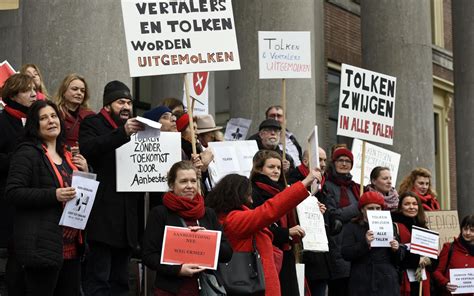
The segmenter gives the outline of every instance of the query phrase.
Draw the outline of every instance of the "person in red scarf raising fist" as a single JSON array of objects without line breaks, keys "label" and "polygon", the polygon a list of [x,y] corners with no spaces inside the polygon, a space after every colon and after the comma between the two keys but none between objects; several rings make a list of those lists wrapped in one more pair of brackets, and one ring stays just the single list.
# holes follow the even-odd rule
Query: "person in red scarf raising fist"
[{"label": "person in red scarf raising fist", "polygon": [[432,187],[431,177],[431,173],[428,169],[422,168],[417,168],[412,170],[410,174],[404,178],[400,185],[399,194],[410,191],[415,193],[421,201],[425,211],[436,211],[441,209],[437,197],[436,193]]}]

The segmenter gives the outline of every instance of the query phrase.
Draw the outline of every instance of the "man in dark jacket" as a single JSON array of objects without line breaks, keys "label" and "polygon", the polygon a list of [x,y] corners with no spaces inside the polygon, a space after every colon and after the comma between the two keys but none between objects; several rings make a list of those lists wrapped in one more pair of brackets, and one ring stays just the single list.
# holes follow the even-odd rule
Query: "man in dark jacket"
[{"label": "man in dark jacket", "polygon": [[116,161],[115,150],[130,140],[130,136],[143,128],[142,124],[132,117],[132,96],[128,87],[120,81],[111,81],[104,87],[103,102],[103,109],[97,114],[85,118],[81,125],[79,138],[80,150],[94,170],[100,183],[96,197],[86,229],[87,240],[89,251],[87,258],[85,288],[86,295],[128,295],[128,270],[129,258],[132,250],[137,248],[138,225],[137,210],[140,193],[116,192]]}]

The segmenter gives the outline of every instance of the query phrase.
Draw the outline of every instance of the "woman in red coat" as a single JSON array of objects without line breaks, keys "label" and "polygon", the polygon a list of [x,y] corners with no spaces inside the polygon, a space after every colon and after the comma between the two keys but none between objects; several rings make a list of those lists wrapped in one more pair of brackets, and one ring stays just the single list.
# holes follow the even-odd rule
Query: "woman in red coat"
[{"label": "woman in red coat", "polygon": [[[439,286],[443,288],[443,295],[451,295],[451,292],[455,292],[458,287],[450,282],[450,269],[461,268],[474,268],[474,215],[468,215],[462,220],[461,227],[461,234],[451,243],[445,243],[439,257],[439,264],[436,270],[433,274],[433,276]],[[458,294],[461,295],[473,295],[471,294]]]},{"label": "woman in red coat", "polygon": [[277,194],[273,198],[269,199],[255,209],[251,209],[252,203],[252,192],[251,182],[245,177],[234,174],[227,175],[216,185],[206,198],[206,205],[214,209],[218,215],[220,221],[223,226],[224,232],[235,252],[250,252],[252,249],[252,238],[255,237],[257,249],[261,256],[266,287],[265,295],[270,296],[277,296],[281,295],[279,278],[274,259],[272,242],[273,236],[268,226],[277,221],[290,210],[294,208],[309,195],[306,187],[311,185],[316,178],[321,179],[319,172],[313,171],[302,181],[296,183]]}]

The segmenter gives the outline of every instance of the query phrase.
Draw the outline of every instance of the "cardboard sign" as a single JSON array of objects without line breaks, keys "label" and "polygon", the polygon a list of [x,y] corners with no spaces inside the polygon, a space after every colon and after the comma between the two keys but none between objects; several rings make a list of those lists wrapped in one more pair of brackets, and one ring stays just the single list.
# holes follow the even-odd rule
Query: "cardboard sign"
[{"label": "cardboard sign", "polygon": [[439,258],[438,257],[439,249],[439,233],[423,228],[418,227],[413,225],[412,230],[410,248],[411,253],[417,254],[435,259]]},{"label": "cardboard sign", "polygon": [[185,263],[192,264],[197,264],[201,267],[216,270],[220,246],[221,236],[221,231],[206,230],[192,231],[187,228],[170,226],[165,226],[162,250],[160,262],[162,264],[176,265]]},{"label": "cardboard sign", "polygon": [[163,192],[168,191],[167,178],[167,173],[173,164],[181,160],[181,134],[177,132],[161,132],[159,138],[150,138],[140,139],[136,134],[132,135],[130,141],[116,149],[116,164],[117,192],[154,192],[156,191]]},{"label": "cardboard sign", "polygon": [[224,70],[240,70],[240,65],[231,0],[204,1],[194,0],[171,1],[167,0],[121,0],[130,74],[131,77]]},{"label": "cardboard sign", "polygon": [[454,210],[452,211],[425,211],[427,223],[428,228],[435,231],[439,232],[439,249],[441,249],[444,243],[453,241],[453,239],[459,235],[461,231],[458,216],[458,212]]},{"label": "cardboard sign", "polygon": [[396,86],[396,78],[383,74],[344,64],[342,64],[341,75],[339,106],[338,124],[337,135],[345,136],[355,138],[391,145],[393,145],[395,108]]},{"label": "cardboard sign", "polygon": [[[364,181],[364,186],[369,185],[370,183],[370,174],[373,169],[378,166],[389,167],[392,178],[392,186],[396,188],[396,183],[398,172],[401,155],[397,153],[391,151],[366,142],[365,158]],[[362,147],[362,141],[358,139],[354,139],[352,147],[352,152],[354,156],[354,165],[350,173],[353,175],[353,180],[361,180]]]},{"label": "cardboard sign", "polygon": [[250,119],[240,118],[231,118],[228,122],[226,128],[225,134],[224,137],[225,141],[237,141],[241,140],[246,139],[248,132],[249,129],[252,121]]},{"label": "cardboard sign", "polygon": [[390,243],[394,238],[392,221],[390,211],[372,211],[367,211],[367,216],[369,225],[369,229],[373,231],[375,239],[371,243],[371,247],[390,247]]},{"label": "cardboard sign", "polygon": [[[205,115],[209,114],[209,89],[208,85],[209,77],[209,72],[197,72],[186,74],[188,83],[190,83],[189,88],[189,95],[196,100],[194,103],[193,115]],[[187,103],[185,87],[183,83],[183,105],[187,108]]]},{"label": "cardboard sign", "polygon": [[327,236],[326,235],[324,217],[320,211],[318,203],[318,199],[314,196],[310,196],[307,198],[297,206],[297,212],[300,224],[300,225],[305,231],[306,235],[302,238],[304,251],[329,252]]},{"label": "cardboard sign", "polygon": [[451,269],[449,270],[450,276],[450,283],[458,286],[455,292],[451,292],[451,294],[470,294],[474,293],[474,268],[466,268],[462,269]]},{"label": "cardboard sign", "polygon": [[11,76],[16,73],[16,72],[12,66],[11,66],[7,60],[6,60],[1,63],[0,64],[0,87],[3,87],[4,84],[7,79]]},{"label": "cardboard sign", "polygon": [[259,79],[311,78],[311,43],[310,32],[289,32],[267,31],[258,31],[259,62]]}]

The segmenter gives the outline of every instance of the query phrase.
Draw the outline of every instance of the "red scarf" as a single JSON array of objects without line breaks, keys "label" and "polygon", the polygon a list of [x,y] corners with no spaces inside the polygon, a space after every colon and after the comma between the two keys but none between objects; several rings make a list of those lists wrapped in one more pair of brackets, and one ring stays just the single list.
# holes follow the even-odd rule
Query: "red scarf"
[{"label": "red scarf", "polygon": [[7,105],[4,108],[5,111],[10,115],[19,120],[22,120],[22,118],[27,118],[26,114],[16,109],[12,108]]},{"label": "red scarf", "polygon": [[107,121],[114,129],[118,128],[118,127],[117,123],[113,120],[108,111],[104,108],[103,107],[100,111],[100,115],[101,113]]},{"label": "red scarf", "polygon": [[[58,180],[60,185],[60,188],[62,188],[70,186],[70,183],[69,185],[65,184],[61,175],[54,162],[49,154],[46,146],[42,145],[44,151],[46,156],[48,159]],[[70,151],[66,150],[65,146],[64,148],[64,156],[65,160],[71,168],[74,172],[74,170],[78,170],[76,166],[73,164],[72,159],[72,155]]]},{"label": "red scarf", "polygon": [[413,187],[413,192],[417,194],[421,201],[423,206],[423,209],[427,211],[435,211],[440,210],[440,205],[436,198],[434,197],[430,194],[423,195],[417,191]]},{"label": "red scarf", "polygon": [[190,220],[190,219],[197,220],[203,217],[205,213],[204,199],[199,193],[195,195],[193,199],[186,197],[179,196],[171,192],[167,192],[163,197],[163,204],[169,209],[177,213],[182,218]]},{"label": "red scarf", "polygon": [[357,184],[351,179],[346,180],[340,177],[329,174],[329,180],[340,187],[340,193],[339,208],[343,208],[348,206],[351,204],[349,199],[348,190],[352,190],[351,191],[357,200],[359,200],[360,189],[359,184]]}]

